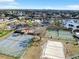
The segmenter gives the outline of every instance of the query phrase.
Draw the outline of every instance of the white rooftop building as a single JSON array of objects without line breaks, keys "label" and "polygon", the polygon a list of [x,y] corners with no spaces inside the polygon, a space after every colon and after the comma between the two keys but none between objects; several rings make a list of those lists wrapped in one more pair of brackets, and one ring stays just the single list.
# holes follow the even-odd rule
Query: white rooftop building
[{"label": "white rooftop building", "polygon": [[79,29],[79,20],[77,19],[66,19],[64,20],[63,21],[63,26],[68,29]]},{"label": "white rooftop building", "polygon": [[61,42],[49,41],[43,46],[43,50],[42,54],[41,59],[65,59],[64,48],[63,44]]},{"label": "white rooftop building", "polygon": [[0,18],[0,23],[3,22],[3,19]]}]

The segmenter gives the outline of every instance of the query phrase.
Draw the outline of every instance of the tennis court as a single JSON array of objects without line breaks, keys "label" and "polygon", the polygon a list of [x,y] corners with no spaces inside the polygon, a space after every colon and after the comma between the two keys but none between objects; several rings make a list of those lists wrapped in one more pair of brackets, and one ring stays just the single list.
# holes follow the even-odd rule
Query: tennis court
[{"label": "tennis court", "polygon": [[29,35],[22,35],[14,36],[12,35],[7,38],[7,39],[0,41],[0,53],[3,54],[15,57],[19,57],[23,54],[25,50],[32,41],[33,36]]},{"label": "tennis court", "polygon": [[67,40],[69,41],[74,40],[74,39],[71,32],[63,30],[59,30],[58,32],[55,30],[48,30],[46,36],[47,37],[57,38]]}]

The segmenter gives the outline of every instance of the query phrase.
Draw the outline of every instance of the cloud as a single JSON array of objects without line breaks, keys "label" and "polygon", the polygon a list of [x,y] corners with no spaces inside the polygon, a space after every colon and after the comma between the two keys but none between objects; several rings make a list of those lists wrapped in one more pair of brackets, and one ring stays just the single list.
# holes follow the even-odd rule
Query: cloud
[{"label": "cloud", "polygon": [[5,5],[7,6],[0,7],[0,9],[17,9],[19,7],[11,5]]},{"label": "cloud", "polygon": [[79,10],[79,5],[65,5],[63,6],[26,6],[27,9],[47,9],[60,10]]},{"label": "cloud", "polygon": [[5,2],[14,2],[16,0],[0,0],[0,3]]},{"label": "cloud", "polygon": [[0,9],[27,9],[25,7],[17,5],[18,6],[14,5],[5,5],[7,6],[0,7]]},{"label": "cloud", "polygon": [[59,6],[61,5],[53,6],[38,6],[26,5],[28,4],[23,5],[19,2],[18,2],[15,0],[0,0],[0,9],[49,9],[62,10],[79,10],[79,5],[69,5]]},{"label": "cloud", "polygon": [[20,7],[18,2],[15,1],[17,0],[0,0],[0,9],[16,9]]},{"label": "cloud", "polygon": [[16,2],[10,2],[12,3],[0,4],[0,9],[25,9],[25,6],[23,6],[20,4]]},{"label": "cloud", "polygon": [[66,8],[73,10],[79,10],[79,5],[70,5],[66,6]]},{"label": "cloud", "polygon": [[[43,7],[43,9],[55,9],[55,10],[79,10],[79,5],[64,5],[64,6],[45,6],[45,7]],[[42,9],[42,8],[41,9]]]}]

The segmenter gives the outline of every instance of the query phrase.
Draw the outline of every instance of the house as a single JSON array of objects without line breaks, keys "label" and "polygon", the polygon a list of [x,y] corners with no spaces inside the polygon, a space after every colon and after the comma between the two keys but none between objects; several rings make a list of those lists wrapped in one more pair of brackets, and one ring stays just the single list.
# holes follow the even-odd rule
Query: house
[{"label": "house", "polygon": [[7,28],[7,30],[12,30],[16,29],[16,25],[8,25]]},{"label": "house", "polygon": [[18,19],[22,20],[20,19],[25,19],[25,16],[18,16]]},{"label": "house", "polygon": [[0,23],[4,21],[3,18],[0,18]]},{"label": "house", "polygon": [[79,27],[79,20],[77,19],[64,19],[62,23],[63,27],[64,27],[68,29],[78,29]]},{"label": "house", "polygon": [[73,36],[79,39],[79,29],[74,29],[73,31],[72,29]]},{"label": "house", "polygon": [[33,34],[34,32],[34,30],[29,28],[27,28],[21,31],[24,32],[27,34]]}]

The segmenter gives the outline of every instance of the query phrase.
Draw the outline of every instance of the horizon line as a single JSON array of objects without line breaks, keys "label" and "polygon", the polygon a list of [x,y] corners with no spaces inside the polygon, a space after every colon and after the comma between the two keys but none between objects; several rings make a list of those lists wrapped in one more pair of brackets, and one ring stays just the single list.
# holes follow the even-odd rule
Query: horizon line
[{"label": "horizon line", "polygon": [[0,9],[1,10],[64,10],[75,11],[79,11],[79,10],[74,10],[72,9],[73,10],[69,9],[30,9],[18,8],[14,8],[10,9],[12,8],[9,9],[5,8],[7,9],[2,8],[4,9]]}]

